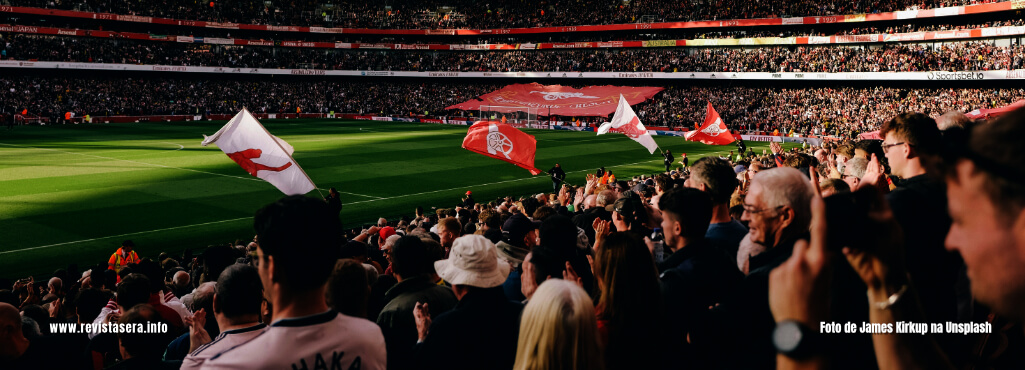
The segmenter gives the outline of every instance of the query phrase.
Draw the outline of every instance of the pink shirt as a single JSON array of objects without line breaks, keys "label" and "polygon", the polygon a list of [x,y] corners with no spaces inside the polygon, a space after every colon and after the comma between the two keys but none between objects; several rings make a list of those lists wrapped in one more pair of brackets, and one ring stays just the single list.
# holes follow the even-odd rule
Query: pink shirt
[{"label": "pink shirt", "polygon": [[386,370],[386,348],[384,338],[380,329],[376,324],[365,319],[347,316],[333,311],[310,316],[277,320],[267,329],[248,342],[213,356],[202,365],[201,369],[290,369],[339,368],[343,369],[356,368],[370,370]]}]

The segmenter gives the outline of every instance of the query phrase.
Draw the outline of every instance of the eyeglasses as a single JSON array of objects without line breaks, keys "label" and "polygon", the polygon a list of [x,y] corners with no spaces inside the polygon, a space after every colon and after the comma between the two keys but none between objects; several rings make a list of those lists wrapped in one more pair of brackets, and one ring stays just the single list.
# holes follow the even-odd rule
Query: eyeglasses
[{"label": "eyeglasses", "polygon": [[886,144],[882,144],[881,147],[883,151],[884,152],[888,151],[890,148],[896,146],[905,144],[905,142],[897,142],[899,143]]},{"label": "eyeglasses", "polygon": [[784,206],[769,207],[758,209],[751,205],[746,204],[742,204],[745,213],[752,214],[756,214],[761,213],[767,211],[771,209],[779,209],[783,207]]}]

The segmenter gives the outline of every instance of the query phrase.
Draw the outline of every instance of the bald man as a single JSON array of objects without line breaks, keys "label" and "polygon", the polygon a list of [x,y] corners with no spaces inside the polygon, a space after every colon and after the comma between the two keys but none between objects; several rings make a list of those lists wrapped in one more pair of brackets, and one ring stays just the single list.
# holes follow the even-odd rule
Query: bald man
[{"label": "bald man", "polygon": [[55,356],[54,350],[60,348],[51,339],[43,337],[31,341],[24,336],[22,329],[22,318],[17,308],[7,303],[0,303],[0,368],[7,370],[34,369],[55,369],[68,368],[67,359],[74,356]]},{"label": "bald man", "polygon": [[175,296],[180,298],[189,293],[191,288],[191,277],[188,272],[184,271],[179,271],[174,274],[172,279],[172,283],[170,287],[169,287]]},{"label": "bald man", "polygon": [[0,364],[9,365],[16,362],[27,350],[30,344],[28,339],[24,337],[22,330],[22,320],[17,308],[7,303],[0,303]]}]

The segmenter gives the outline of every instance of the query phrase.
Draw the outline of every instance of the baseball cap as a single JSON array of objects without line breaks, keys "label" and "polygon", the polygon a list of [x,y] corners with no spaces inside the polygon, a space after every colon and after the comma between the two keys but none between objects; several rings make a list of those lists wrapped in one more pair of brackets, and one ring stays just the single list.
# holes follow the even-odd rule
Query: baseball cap
[{"label": "baseball cap", "polygon": [[606,210],[610,212],[614,211],[632,219],[643,206],[637,194],[631,191],[623,193],[613,204],[606,206]]},{"label": "baseball cap", "polygon": [[382,241],[393,235],[396,235],[396,232],[394,228],[390,226],[386,226],[386,227],[380,229],[379,234],[379,236]]},{"label": "baseball cap", "polygon": [[449,284],[456,285],[465,285],[483,288],[490,288],[502,285],[506,280],[511,269],[510,263],[499,258],[496,247],[487,239],[480,235],[466,235],[456,239],[453,243],[448,259],[441,260],[434,262],[435,269],[440,277]]},{"label": "baseball cap", "polygon": [[521,239],[531,231],[540,228],[541,223],[536,221],[531,220],[521,213],[516,213],[507,219],[502,228],[503,231],[509,234],[510,239],[517,240]]},{"label": "baseball cap", "polygon": [[468,191],[464,194],[469,195],[473,194],[472,193],[472,191]]}]

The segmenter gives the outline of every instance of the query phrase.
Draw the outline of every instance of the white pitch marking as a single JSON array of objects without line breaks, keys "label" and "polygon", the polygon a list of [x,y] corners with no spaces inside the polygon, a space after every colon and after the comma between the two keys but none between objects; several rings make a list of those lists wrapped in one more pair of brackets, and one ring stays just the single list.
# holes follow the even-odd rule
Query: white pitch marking
[{"label": "white pitch marking", "polygon": [[20,252],[24,251],[40,249],[64,245],[80,243],[111,238],[118,238],[135,235],[186,228],[236,221],[247,220],[252,220],[252,217],[243,217],[245,218],[240,218],[216,221],[197,224],[158,229],[145,231],[135,232],[103,237],[53,244],[7,251],[0,251],[0,255]]},{"label": "white pitch marking", "polygon": [[191,169],[170,166],[129,160],[109,157],[107,157],[81,153],[64,151],[53,149],[27,146],[3,143],[0,143],[2,145],[17,147],[40,150],[59,152],[103,159],[120,161],[172,169],[201,173],[232,178],[255,181],[265,181],[257,178],[250,178],[216,173]]}]

